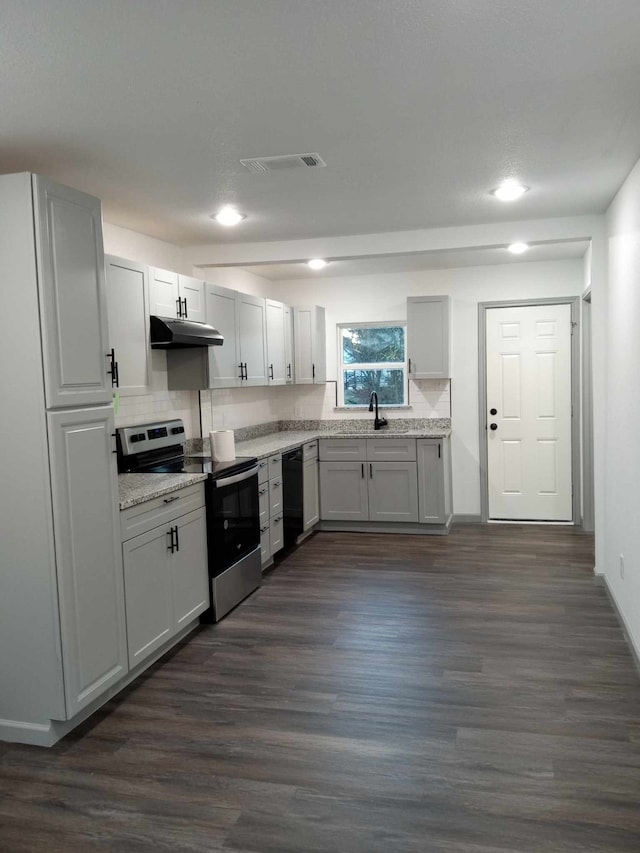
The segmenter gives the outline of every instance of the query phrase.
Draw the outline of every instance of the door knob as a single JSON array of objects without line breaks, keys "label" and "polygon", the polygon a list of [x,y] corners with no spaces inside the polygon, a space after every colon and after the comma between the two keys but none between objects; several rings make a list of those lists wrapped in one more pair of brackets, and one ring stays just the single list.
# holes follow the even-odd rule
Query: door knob
[{"label": "door knob", "polygon": [[490,429],[493,431],[497,430],[498,426],[496,423],[491,423],[490,425]]},{"label": "door knob", "polygon": [[497,413],[497,409],[495,408],[491,408],[490,410],[490,414],[493,416],[495,416]]}]

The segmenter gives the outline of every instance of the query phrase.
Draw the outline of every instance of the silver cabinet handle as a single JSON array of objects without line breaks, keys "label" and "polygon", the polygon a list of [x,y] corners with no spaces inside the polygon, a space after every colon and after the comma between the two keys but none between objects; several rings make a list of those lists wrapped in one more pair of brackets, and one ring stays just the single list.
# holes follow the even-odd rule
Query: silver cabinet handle
[{"label": "silver cabinet handle", "polygon": [[281,481],[280,481],[275,480],[271,482],[271,485],[274,487],[278,487],[282,485]]}]

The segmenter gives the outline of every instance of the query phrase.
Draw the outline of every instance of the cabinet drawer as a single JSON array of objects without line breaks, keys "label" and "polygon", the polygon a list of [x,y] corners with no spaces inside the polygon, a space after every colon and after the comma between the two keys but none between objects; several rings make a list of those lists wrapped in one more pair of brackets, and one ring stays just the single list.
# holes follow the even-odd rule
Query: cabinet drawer
[{"label": "cabinet drawer", "polygon": [[367,449],[367,461],[416,461],[416,439],[406,439],[384,438],[377,439],[373,438],[366,441]]},{"label": "cabinet drawer", "polygon": [[321,439],[319,443],[319,457],[321,461],[363,461],[367,460],[366,439]]},{"label": "cabinet drawer", "polygon": [[258,480],[259,484],[269,481],[269,459],[265,458],[258,461]]},{"label": "cabinet drawer", "polygon": [[259,523],[261,527],[268,523],[270,517],[269,496],[269,482],[259,484],[258,488],[259,508]]},{"label": "cabinet drawer", "polygon": [[270,526],[268,522],[260,527],[260,533],[261,561],[263,565],[271,558],[270,533]]},{"label": "cabinet drawer", "polygon": [[271,555],[275,554],[284,547],[283,532],[283,515],[279,515],[271,519],[270,524],[270,547]]},{"label": "cabinet drawer", "polygon": [[303,445],[303,461],[306,461],[310,459],[318,459],[318,440],[313,440],[315,441],[308,442]]},{"label": "cabinet drawer", "polygon": [[281,479],[276,479],[269,482],[269,517],[272,518],[283,510],[283,488]]},{"label": "cabinet drawer", "polygon": [[121,511],[120,518],[121,538],[123,542],[148,531],[162,524],[169,522],[182,515],[204,506],[205,502],[203,482],[195,484],[172,492]]},{"label": "cabinet drawer", "polygon": [[282,480],[282,454],[278,454],[269,457],[269,471],[268,478],[270,481],[275,479]]}]

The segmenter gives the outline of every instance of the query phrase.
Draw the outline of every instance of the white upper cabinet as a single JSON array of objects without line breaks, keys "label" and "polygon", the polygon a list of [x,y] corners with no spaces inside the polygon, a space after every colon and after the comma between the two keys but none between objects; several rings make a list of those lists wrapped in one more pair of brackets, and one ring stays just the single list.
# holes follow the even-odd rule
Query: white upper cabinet
[{"label": "white upper cabinet", "polygon": [[140,395],[150,393],[150,388],[149,307],[149,272],[147,267],[134,262],[112,256],[106,256],[106,277],[109,337],[109,345],[114,351],[114,356],[117,366],[117,385],[121,395]]},{"label": "white upper cabinet", "polygon": [[293,384],[294,380],[294,358],[293,335],[293,314],[291,309],[288,305],[284,305],[283,309],[284,319],[285,353],[285,374],[286,384]]},{"label": "white upper cabinet", "polygon": [[206,284],[204,280],[197,279],[190,276],[178,275],[178,295],[181,300],[181,312],[178,316],[197,322],[206,322],[205,294]]},{"label": "white upper cabinet", "polygon": [[46,405],[50,408],[104,404],[112,401],[112,390],[107,325],[107,314],[100,200],[60,185],[40,176],[33,176],[36,245],[44,359]]},{"label": "white upper cabinet", "polygon": [[286,341],[285,326],[285,304],[266,298],[266,330],[268,374],[268,385],[273,386],[287,385]]},{"label": "white upper cabinet", "polygon": [[240,361],[242,365],[243,379],[240,385],[247,386],[258,386],[267,385],[266,320],[266,312],[265,299],[242,293],[238,293],[238,308],[240,351]]},{"label": "white upper cabinet", "polygon": [[205,281],[158,268],[151,268],[150,301],[150,313],[156,316],[174,318],[182,318],[205,323]]},{"label": "white upper cabinet", "polygon": [[67,718],[71,718],[124,676],[128,670],[127,659],[122,562],[120,545],[117,491],[113,410],[111,405],[89,409],[58,411],[47,415],[50,451],[54,531]]},{"label": "white upper cabinet", "polygon": [[150,271],[150,315],[173,318],[180,316],[180,310],[178,277],[176,273],[158,268],[152,267]]},{"label": "white upper cabinet", "polygon": [[446,296],[407,297],[407,347],[409,375],[414,379],[450,378],[450,298]]},{"label": "white upper cabinet", "polygon": [[214,388],[223,388],[238,387],[241,383],[241,377],[238,326],[238,295],[235,291],[206,283],[206,322],[215,327],[224,337],[223,346],[213,346],[208,348],[208,378],[207,387]]},{"label": "white upper cabinet", "polygon": [[326,331],[325,308],[317,306],[309,308],[294,308],[295,384],[320,384],[326,382]]}]

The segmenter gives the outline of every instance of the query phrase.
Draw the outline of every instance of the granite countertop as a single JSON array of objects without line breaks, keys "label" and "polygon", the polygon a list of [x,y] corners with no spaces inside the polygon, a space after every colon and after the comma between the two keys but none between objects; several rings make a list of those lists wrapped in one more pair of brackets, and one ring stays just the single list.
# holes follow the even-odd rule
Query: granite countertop
[{"label": "granite countertop", "polygon": [[377,439],[394,438],[442,438],[451,436],[451,429],[433,428],[423,428],[413,430],[395,431],[384,429],[378,431],[346,432],[325,430],[319,431],[285,431],[274,433],[254,439],[236,443],[236,452],[238,456],[255,456],[259,459],[278,453],[293,449],[306,442],[324,438],[339,439],[352,439],[373,438]]},{"label": "granite countertop", "polygon": [[[376,432],[371,428],[359,431],[341,431],[337,425],[335,429],[288,430],[273,432],[256,438],[235,442],[236,456],[254,456],[261,459],[296,448],[307,442],[324,438],[338,439],[387,438],[442,438],[451,436],[451,429],[446,427],[422,427],[410,429],[402,429],[384,428]],[[206,480],[207,474],[183,474],[132,473],[118,475],[121,510],[198,482]],[[203,458],[209,458],[209,452],[192,452],[187,455]]]},{"label": "granite countertop", "polygon": [[122,510],[207,479],[207,474],[197,474],[173,473],[163,474],[159,473],[125,473],[118,476],[120,508]]}]

